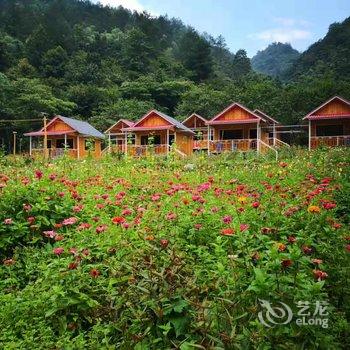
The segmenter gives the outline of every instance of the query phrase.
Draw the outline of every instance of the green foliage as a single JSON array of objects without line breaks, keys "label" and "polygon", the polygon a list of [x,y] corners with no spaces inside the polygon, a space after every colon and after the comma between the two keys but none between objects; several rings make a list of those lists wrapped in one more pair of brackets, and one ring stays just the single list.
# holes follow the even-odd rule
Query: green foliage
[{"label": "green foliage", "polygon": [[[112,159],[75,161],[64,157],[49,164],[8,157],[8,164],[0,164],[0,343],[4,349],[168,349],[172,348],[183,349],[348,349],[350,302],[348,265],[350,260],[348,225],[349,149],[307,151],[293,148],[280,163],[251,154],[246,157],[226,155],[210,157],[200,155],[187,159]],[[328,302],[328,329],[317,326],[298,326],[294,321],[269,328],[259,322],[260,300],[288,303],[296,317],[298,301],[315,302]],[[314,270],[323,271],[328,275],[318,279]]]}]

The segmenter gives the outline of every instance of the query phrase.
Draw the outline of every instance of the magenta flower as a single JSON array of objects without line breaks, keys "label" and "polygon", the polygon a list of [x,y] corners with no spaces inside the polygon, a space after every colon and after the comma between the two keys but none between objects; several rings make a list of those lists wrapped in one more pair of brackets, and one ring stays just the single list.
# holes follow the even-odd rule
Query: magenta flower
[{"label": "magenta flower", "polygon": [[228,215],[227,215],[223,217],[222,221],[226,224],[230,224],[232,221],[232,216]]}]

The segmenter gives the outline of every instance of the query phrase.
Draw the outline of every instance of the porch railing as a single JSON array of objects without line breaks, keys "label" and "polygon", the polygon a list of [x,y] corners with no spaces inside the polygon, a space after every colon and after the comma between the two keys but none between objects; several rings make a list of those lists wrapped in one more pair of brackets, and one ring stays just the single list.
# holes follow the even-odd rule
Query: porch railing
[{"label": "porch railing", "polygon": [[170,150],[170,146],[166,144],[161,144],[159,145],[127,145],[127,148],[126,153],[131,156],[139,157],[151,155],[163,155],[168,154],[169,150]]},{"label": "porch railing", "polygon": [[242,151],[257,150],[257,139],[235,139],[231,140],[225,140],[209,141],[209,152],[212,153],[220,153],[230,151],[228,152],[237,151]]},{"label": "porch railing", "polygon": [[340,136],[315,136],[311,137],[310,141],[311,145],[311,148],[316,148],[321,146],[334,147],[341,146],[350,147],[350,135],[344,135]]},{"label": "porch railing", "polygon": [[194,140],[193,145],[193,149],[196,150],[207,149],[208,147],[208,140]]},{"label": "porch railing", "polygon": [[[50,158],[56,158],[62,156],[66,153],[69,156],[73,158],[77,158],[77,149],[66,149],[66,150],[63,148],[48,148],[47,150],[49,159]],[[44,149],[42,148],[35,148],[31,150],[31,153],[33,157],[44,157]]]}]

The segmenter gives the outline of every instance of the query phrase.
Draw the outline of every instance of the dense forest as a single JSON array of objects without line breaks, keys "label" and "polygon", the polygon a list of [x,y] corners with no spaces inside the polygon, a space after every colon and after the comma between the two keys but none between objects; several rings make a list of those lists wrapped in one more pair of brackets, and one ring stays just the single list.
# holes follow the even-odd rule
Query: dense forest
[{"label": "dense forest", "polygon": [[279,43],[271,43],[266,49],[257,52],[257,53],[251,60],[252,67],[255,71],[271,76],[275,77],[282,78],[292,69],[293,65],[299,56],[299,52],[293,48],[290,44],[277,42]]},{"label": "dense forest", "polygon": [[[43,112],[52,115],[56,113],[89,121],[102,131],[119,118],[137,119],[151,108],[156,108],[181,120],[194,111],[209,118],[233,101],[241,102],[251,108],[259,108],[284,123],[298,123],[304,115],[324,100],[335,94],[350,98],[350,63],[348,59],[350,48],[350,20],[331,25],[327,36],[312,46],[298,58],[282,79],[255,72],[243,48],[234,53],[229,51],[222,36],[215,38],[206,33],[198,33],[194,28],[184,25],[180,20],[163,16],[153,17],[146,13],[132,12],[121,7],[115,9],[81,0],[0,0],[0,120],[36,119]],[[41,124],[31,123],[2,123],[0,125],[0,136],[8,145],[13,129],[20,134]]]}]

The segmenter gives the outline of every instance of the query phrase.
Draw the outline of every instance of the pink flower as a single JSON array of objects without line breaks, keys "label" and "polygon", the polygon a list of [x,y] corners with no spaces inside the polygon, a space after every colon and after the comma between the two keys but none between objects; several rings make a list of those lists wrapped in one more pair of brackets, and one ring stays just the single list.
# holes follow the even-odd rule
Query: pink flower
[{"label": "pink flower", "polygon": [[73,211],[75,212],[79,212],[82,211],[83,207],[83,205],[77,205],[73,207]]},{"label": "pink flower", "polygon": [[23,204],[23,209],[27,212],[29,212],[32,208],[33,207],[29,204]]},{"label": "pink flower", "polygon": [[166,216],[167,221],[168,220],[172,220],[176,219],[177,215],[176,217],[176,214],[171,212],[172,213],[168,213]]},{"label": "pink flower", "polygon": [[196,230],[200,230],[202,227],[202,225],[200,224],[195,224],[194,227]]},{"label": "pink flower", "polygon": [[70,248],[69,251],[72,255],[77,255],[77,249],[75,248]]},{"label": "pink flower", "polygon": [[130,209],[126,209],[122,211],[121,215],[123,216],[127,216],[132,214],[132,211]]},{"label": "pink flower", "polygon": [[73,225],[78,221],[77,218],[73,217],[69,217],[71,218],[68,218],[64,220],[63,219],[62,225],[66,226]]},{"label": "pink flower", "polygon": [[108,226],[106,225],[101,225],[96,228],[96,233],[101,233],[107,230]]},{"label": "pink flower", "polygon": [[128,229],[130,226],[130,224],[126,222],[122,224],[122,227],[126,229]]},{"label": "pink flower", "polygon": [[49,238],[55,238],[57,234],[55,231],[51,230],[49,231],[45,231],[43,232],[46,237]]},{"label": "pink flower", "polygon": [[89,223],[82,223],[76,228],[79,230],[89,229],[91,226]]},{"label": "pink flower", "polygon": [[9,218],[6,219],[2,222],[6,225],[11,225],[13,223],[13,219]]},{"label": "pink flower", "polygon": [[228,224],[232,222],[232,216],[228,215],[227,215],[223,217],[222,221],[226,224]]},{"label": "pink flower", "polygon": [[215,213],[219,211],[219,208],[217,207],[212,207],[211,210],[212,213]]},{"label": "pink flower", "polygon": [[160,195],[158,194],[154,194],[153,196],[152,194],[151,200],[154,201],[158,201],[160,199]]},{"label": "pink flower", "polygon": [[15,264],[16,262],[15,260],[11,258],[12,259],[5,259],[3,262],[4,265],[6,266],[10,266]]},{"label": "pink flower", "polygon": [[243,232],[249,229],[250,225],[248,224],[240,224],[240,231]]},{"label": "pink flower", "polygon": [[64,253],[64,248],[60,247],[55,248],[53,249],[53,253],[58,256]]},{"label": "pink flower", "polygon": [[35,222],[36,218],[32,216],[27,218],[27,222],[31,225]]},{"label": "pink flower", "polygon": [[52,181],[56,179],[57,175],[55,174],[50,174],[49,177],[50,180]]}]

